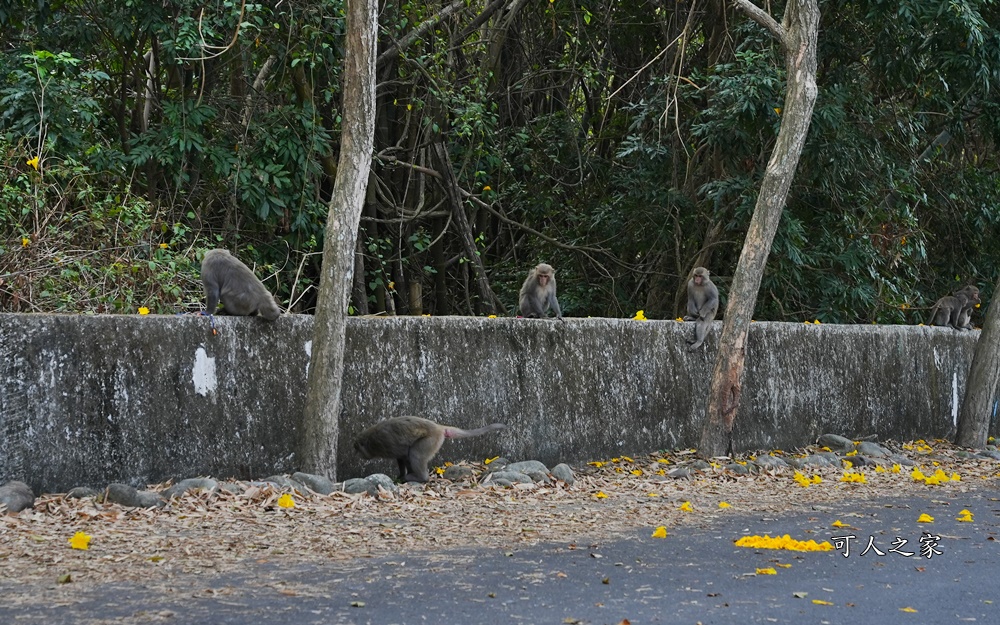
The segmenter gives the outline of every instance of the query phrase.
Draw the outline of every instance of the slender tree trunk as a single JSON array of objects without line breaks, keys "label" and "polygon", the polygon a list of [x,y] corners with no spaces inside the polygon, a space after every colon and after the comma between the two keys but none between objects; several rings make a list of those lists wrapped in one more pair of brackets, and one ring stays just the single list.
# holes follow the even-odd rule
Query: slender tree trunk
[{"label": "slender tree trunk", "polygon": [[374,0],[348,0],[343,102],[344,114],[340,156],[334,189],[329,208],[319,289],[314,326],[314,333],[300,451],[303,470],[335,478],[347,311],[353,280],[354,259],[358,230],[372,158],[375,115],[375,64],[378,2]]},{"label": "slender tree trunk", "polygon": [[782,25],[747,0],[736,0],[737,6],[749,16],[770,31],[781,43],[785,55],[787,75],[787,91],[782,114],[782,122],[775,147],[766,169],[758,199],[730,291],[714,369],[698,454],[707,457],[723,455],[732,450],[731,434],[741,395],[741,381],[745,366],[746,338],[767,259],[806,138],[817,93],[816,83],[818,30],[820,14],[817,0],[789,0]]},{"label": "slender tree trunk", "polygon": [[967,379],[966,390],[959,421],[956,442],[960,446],[982,449],[987,442],[989,425],[996,408],[998,386],[1000,386],[1000,305],[996,300],[996,294],[1000,292],[1000,280],[994,290],[994,297],[988,309],[983,328],[977,344],[971,368]]}]

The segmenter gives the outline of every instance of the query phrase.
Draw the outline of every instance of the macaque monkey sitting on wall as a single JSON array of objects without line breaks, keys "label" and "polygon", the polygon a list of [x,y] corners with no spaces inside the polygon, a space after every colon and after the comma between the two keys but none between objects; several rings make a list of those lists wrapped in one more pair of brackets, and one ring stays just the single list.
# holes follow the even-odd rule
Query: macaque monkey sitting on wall
[{"label": "macaque monkey sitting on wall", "polygon": [[931,309],[931,316],[927,325],[950,326],[960,330],[973,329],[971,322],[972,309],[981,302],[978,288],[972,285],[968,285],[948,296],[941,297]]},{"label": "macaque monkey sitting on wall", "polygon": [[519,305],[521,316],[527,318],[546,318],[550,308],[554,311],[557,319],[562,320],[562,316],[559,304],[556,297],[556,288],[555,269],[550,265],[543,263],[533,268],[523,284],[519,294]]},{"label": "macaque monkey sitting on wall", "polygon": [[245,264],[223,249],[214,249],[206,252],[201,265],[201,276],[207,301],[207,315],[217,314],[216,307],[221,301],[223,308],[218,314],[234,315],[259,315],[270,321],[277,319],[281,312],[273,297],[263,284]]},{"label": "macaque monkey sitting on wall", "polygon": [[709,278],[709,271],[703,267],[697,267],[693,271],[687,285],[688,297],[687,309],[689,313],[684,317],[685,321],[696,321],[694,339],[686,341],[690,344],[688,351],[693,351],[702,346],[717,312],[719,301],[718,289]]},{"label": "macaque monkey sitting on wall", "polygon": [[478,429],[464,430],[456,427],[441,425],[429,420],[414,416],[401,416],[384,420],[365,430],[358,436],[354,444],[354,449],[364,458],[388,458],[397,460],[401,481],[427,482],[429,478],[428,463],[438,451],[446,438],[464,438],[482,435],[497,430],[506,429],[506,424],[494,423]]}]

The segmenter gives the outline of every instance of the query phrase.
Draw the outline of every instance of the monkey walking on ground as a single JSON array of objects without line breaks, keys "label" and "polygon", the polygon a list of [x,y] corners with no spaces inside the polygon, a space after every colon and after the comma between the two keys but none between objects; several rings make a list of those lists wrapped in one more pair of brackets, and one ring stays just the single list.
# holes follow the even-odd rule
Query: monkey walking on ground
[{"label": "monkey walking on ground", "polygon": [[556,295],[556,286],[555,271],[552,266],[542,263],[532,269],[522,286],[519,295],[519,305],[521,316],[527,318],[546,318],[550,308],[554,311],[557,319],[563,319]]},{"label": "monkey walking on ground", "polygon": [[689,313],[684,317],[684,321],[696,321],[695,337],[687,341],[690,345],[687,351],[693,351],[702,346],[717,312],[719,301],[718,289],[709,278],[709,271],[703,267],[697,267],[693,271],[687,285],[688,297],[687,309]]},{"label": "monkey walking on ground", "polygon": [[384,420],[365,430],[358,436],[354,444],[355,450],[364,458],[388,458],[397,460],[401,481],[427,482],[429,478],[427,465],[440,448],[446,438],[464,438],[482,435],[497,430],[505,429],[507,425],[496,423],[472,430],[465,430],[455,427],[442,425],[426,419],[414,416],[401,416]]},{"label": "monkey walking on ground", "polygon": [[281,311],[273,297],[263,284],[245,264],[223,249],[214,249],[206,252],[202,262],[201,275],[207,301],[207,314],[214,315],[220,300],[224,307],[218,314],[235,315],[259,315],[272,322],[280,316]]},{"label": "monkey walking on ground", "polygon": [[971,322],[972,309],[981,302],[978,288],[972,285],[968,285],[950,295],[940,298],[931,309],[931,317],[926,325],[950,326],[960,330],[973,329]]}]

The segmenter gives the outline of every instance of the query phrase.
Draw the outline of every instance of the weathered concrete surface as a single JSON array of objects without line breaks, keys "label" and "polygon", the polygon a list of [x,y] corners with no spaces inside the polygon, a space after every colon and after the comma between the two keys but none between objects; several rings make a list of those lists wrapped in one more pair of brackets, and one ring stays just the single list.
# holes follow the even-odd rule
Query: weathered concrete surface
[{"label": "weathered concrete surface", "polygon": [[[294,452],[299,434],[311,340],[312,317],[285,315],[272,325],[255,318],[217,318],[218,335],[212,335],[207,319],[195,316],[85,316],[0,314],[0,482],[19,478],[37,491],[58,491],[81,485],[102,486],[114,481],[136,485],[191,476],[258,478],[299,468]],[[351,319],[349,325],[338,470],[340,479],[378,470],[396,473],[392,461],[362,461],[351,449],[353,434],[384,417],[411,413],[465,428],[497,421],[511,425],[507,431],[463,441],[447,441],[437,461],[495,456],[553,464],[697,444],[720,323],[701,352],[687,354],[685,340],[694,326],[668,321],[597,319],[540,320],[408,317]],[[899,439],[945,436],[954,426],[978,333],[914,326],[847,326],[757,323],[751,325],[743,399],[734,435],[739,450],[789,448],[806,444],[825,431]]]}]

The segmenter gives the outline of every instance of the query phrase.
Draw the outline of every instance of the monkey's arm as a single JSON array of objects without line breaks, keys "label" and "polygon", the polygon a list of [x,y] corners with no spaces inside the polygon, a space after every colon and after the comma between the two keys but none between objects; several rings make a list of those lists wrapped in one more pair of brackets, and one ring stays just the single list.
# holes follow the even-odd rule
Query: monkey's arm
[{"label": "monkey's arm", "polygon": [[563,320],[561,311],[555,292],[554,287],[549,298],[549,305],[554,311],[557,319]]}]

